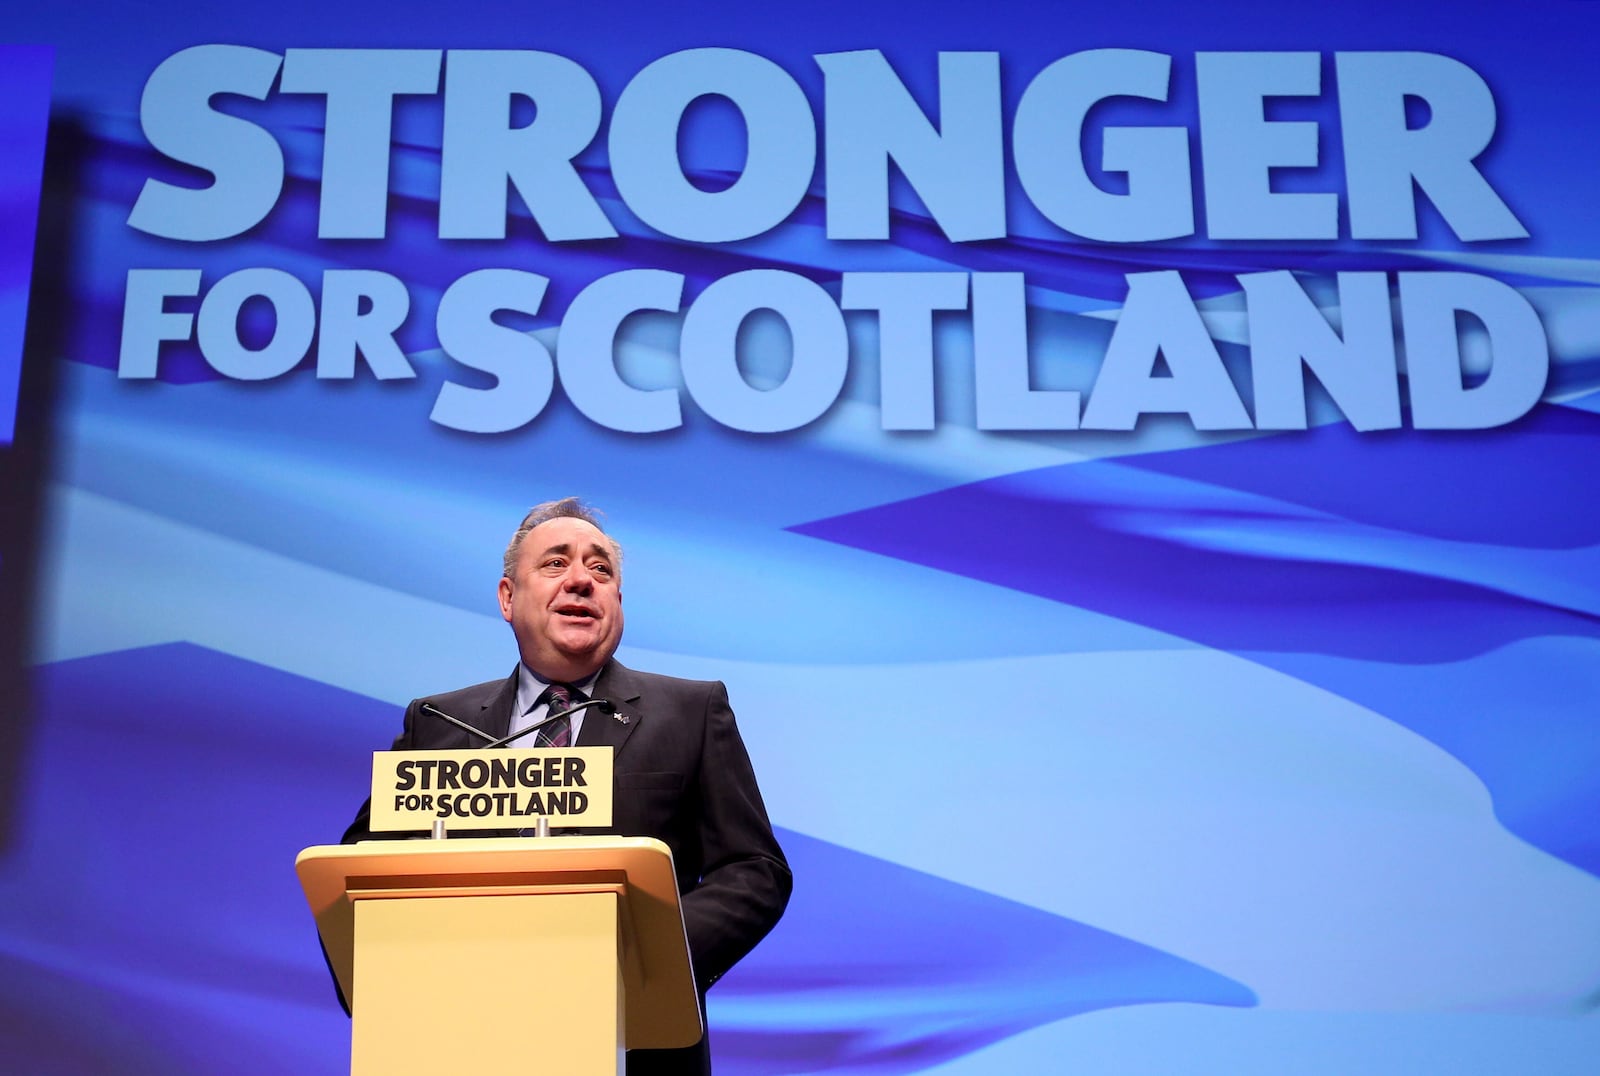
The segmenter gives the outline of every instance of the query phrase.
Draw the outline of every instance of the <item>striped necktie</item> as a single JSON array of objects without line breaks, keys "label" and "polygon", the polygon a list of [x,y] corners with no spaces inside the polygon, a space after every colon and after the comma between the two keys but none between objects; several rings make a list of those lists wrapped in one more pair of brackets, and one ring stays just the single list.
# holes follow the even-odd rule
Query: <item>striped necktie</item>
[{"label": "striped necktie", "polygon": [[[534,746],[562,748],[568,747],[572,739],[570,718],[561,717],[539,728],[534,737]],[[548,704],[547,717],[568,709],[580,700],[570,685],[552,682],[540,698]]]}]

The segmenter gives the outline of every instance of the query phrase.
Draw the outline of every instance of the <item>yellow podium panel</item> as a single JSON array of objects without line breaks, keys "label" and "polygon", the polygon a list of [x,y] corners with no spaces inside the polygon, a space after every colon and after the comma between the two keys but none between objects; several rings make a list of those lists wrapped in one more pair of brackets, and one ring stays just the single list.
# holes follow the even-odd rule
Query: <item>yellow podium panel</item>
[{"label": "yellow podium panel", "polygon": [[352,1071],[356,1076],[543,1071],[572,1076],[619,1073],[623,1049],[691,1046],[704,1034],[669,849],[649,838],[547,837],[388,841],[308,848],[297,858],[297,870],[333,969],[353,1012]]}]

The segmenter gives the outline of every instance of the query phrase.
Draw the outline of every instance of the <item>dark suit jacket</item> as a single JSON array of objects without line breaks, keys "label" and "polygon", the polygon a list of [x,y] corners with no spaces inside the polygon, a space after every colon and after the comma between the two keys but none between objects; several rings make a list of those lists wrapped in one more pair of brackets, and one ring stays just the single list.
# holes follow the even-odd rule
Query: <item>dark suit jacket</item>
[{"label": "dark suit jacket", "polygon": [[[772,831],[723,683],[686,680],[631,670],[612,659],[602,670],[592,690],[594,697],[613,701],[626,723],[595,709],[586,710],[577,746],[613,746],[615,787],[613,827],[598,832],[659,838],[672,849],[690,950],[703,1004],[705,991],[773,928],[785,908],[791,888],[790,870]],[[480,746],[470,735],[421,711],[424,701],[498,738],[509,732],[517,685],[516,671],[508,678],[412,701],[406,711],[403,731],[394,741],[394,750],[468,748]],[[702,1045],[682,1051],[630,1051],[628,1075],[709,1073],[709,1047]],[[369,802],[344,834],[345,844],[379,835],[369,832]]]}]

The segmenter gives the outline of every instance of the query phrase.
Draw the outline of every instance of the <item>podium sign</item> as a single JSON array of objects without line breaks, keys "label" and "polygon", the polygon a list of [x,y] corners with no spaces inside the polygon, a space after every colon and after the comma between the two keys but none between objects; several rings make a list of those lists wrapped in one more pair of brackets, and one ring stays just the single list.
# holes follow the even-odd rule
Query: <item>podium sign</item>
[{"label": "podium sign", "polygon": [[543,817],[554,827],[607,827],[612,824],[613,750],[609,746],[478,750],[390,751],[374,752],[370,827],[373,832],[428,831],[438,819],[451,831],[531,828]]}]

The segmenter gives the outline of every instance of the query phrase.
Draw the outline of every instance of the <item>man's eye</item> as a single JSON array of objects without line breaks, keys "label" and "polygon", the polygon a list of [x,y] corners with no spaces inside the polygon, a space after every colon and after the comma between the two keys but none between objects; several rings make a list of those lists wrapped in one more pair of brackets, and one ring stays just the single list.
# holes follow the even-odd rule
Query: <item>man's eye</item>
[{"label": "man's eye", "polygon": [[565,561],[559,558],[551,558],[542,563],[542,567],[546,569],[562,569],[565,565]]}]

